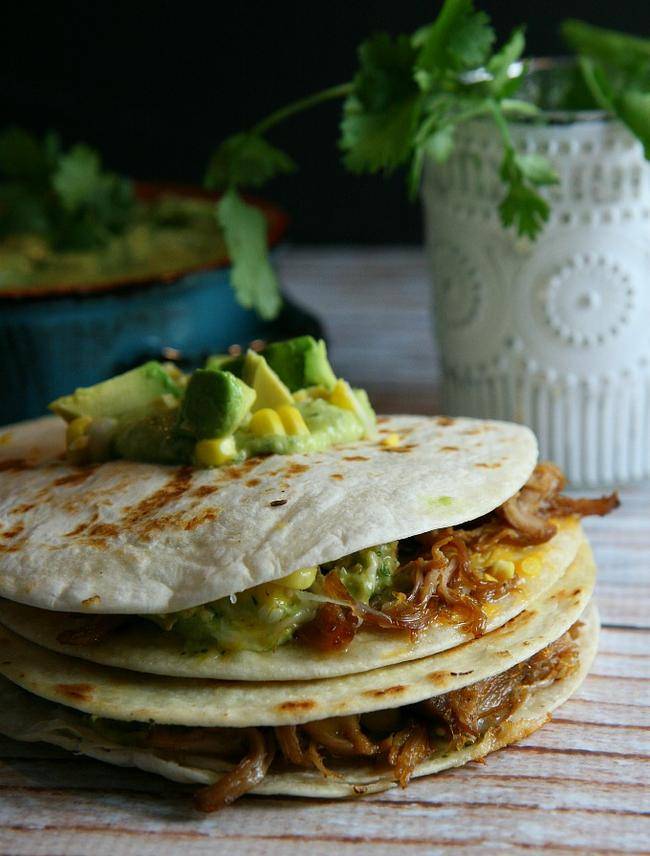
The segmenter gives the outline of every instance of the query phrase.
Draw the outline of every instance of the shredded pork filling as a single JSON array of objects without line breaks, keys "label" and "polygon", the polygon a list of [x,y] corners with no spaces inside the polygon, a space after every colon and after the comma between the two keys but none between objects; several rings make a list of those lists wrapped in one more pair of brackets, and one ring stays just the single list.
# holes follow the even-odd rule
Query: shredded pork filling
[{"label": "shredded pork filling", "polygon": [[[308,646],[326,652],[345,651],[362,625],[380,631],[407,632],[414,638],[436,620],[456,623],[476,638],[485,632],[487,620],[485,606],[503,598],[521,583],[517,575],[505,580],[495,579],[471,559],[501,544],[524,548],[548,542],[557,532],[556,519],[568,516],[606,515],[620,504],[616,494],[593,499],[575,499],[560,495],[566,483],[560,468],[546,461],[537,466],[527,483],[512,497],[485,517],[456,527],[432,531],[399,543],[399,566],[392,577],[394,585],[372,597],[369,603],[353,598],[335,569],[325,573],[322,582],[322,596],[332,600],[319,605],[314,617],[297,628],[293,638]],[[89,620],[77,615],[85,622],[79,627],[61,632],[58,638],[61,643],[80,646],[100,643],[129,620],[129,616],[98,616]]]},{"label": "shredded pork filling", "polygon": [[342,765],[352,760],[391,774],[392,779],[405,788],[419,764],[432,757],[479,741],[506,722],[534,690],[566,677],[575,671],[580,663],[577,641],[580,626],[579,621],[560,638],[527,660],[496,676],[407,707],[364,714],[335,717],[297,725],[249,728],[192,728],[168,726],[144,726],[135,740],[165,758],[210,768],[210,759],[235,762],[235,766],[211,786],[199,790],[195,796],[196,808],[209,813],[230,804],[260,783],[269,771],[286,772],[298,769],[315,769],[325,777],[342,778]]}]

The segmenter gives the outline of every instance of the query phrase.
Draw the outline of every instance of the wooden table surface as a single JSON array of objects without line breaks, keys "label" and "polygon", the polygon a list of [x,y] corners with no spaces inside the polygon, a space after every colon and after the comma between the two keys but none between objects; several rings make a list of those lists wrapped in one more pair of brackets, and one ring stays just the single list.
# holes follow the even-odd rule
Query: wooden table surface
[{"label": "wooden table surface", "polygon": [[[609,518],[586,522],[599,564],[598,598],[603,624],[599,655],[588,679],[577,695],[558,710],[552,722],[523,742],[487,757],[486,762],[413,782],[408,788],[349,802],[247,798],[221,813],[205,817],[192,812],[185,787],[138,771],[115,768],[42,745],[0,740],[0,852],[8,854],[142,854],[312,854],[478,853],[638,853],[650,851],[650,485],[622,490],[622,508]],[[290,293],[326,317],[332,358],[341,374],[368,388],[381,411],[436,412],[436,364],[430,339],[426,274],[421,253],[411,249],[384,250],[339,248],[324,250],[288,250],[281,264]]]}]

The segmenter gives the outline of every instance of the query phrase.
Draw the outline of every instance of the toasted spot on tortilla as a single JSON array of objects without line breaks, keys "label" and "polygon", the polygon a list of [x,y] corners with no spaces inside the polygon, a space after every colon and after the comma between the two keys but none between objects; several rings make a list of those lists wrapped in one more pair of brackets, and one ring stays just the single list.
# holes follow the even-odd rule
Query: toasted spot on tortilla
[{"label": "toasted spot on tortilla", "polygon": [[368,790],[367,786],[363,785],[354,785],[353,788],[353,792],[357,795],[364,795],[367,791]]},{"label": "toasted spot on tortilla", "polygon": [[56,692],[59,694],[72,699],[83,701],[89,701],[92,697],[94,689],[92,685],[84,683],[80,683],[76,684],[57,684],[55,687]]},{"label": "toasted spot on tortilla", "polygon": [[456,446],[444,446],[439,449],[440,452],[456,452],[460,449]]},{"label": "toasted spot on tortilla", "polygon": [[403,685],[396,685],[382,690],[370,690],[364,691],[364,695],[375,697],[381,697],[389,695],[394,695],[402,692],[407,688]]},{"label": "toasted spot on tortilla", "polygon": [[98,512],[95,510],[92,514],[90,520],[83,522],[79,523],[75,528],[65,533],[65,537],[75,537],[81,534],[93,524],[97,520],[98,516]]},{"label": "toasted spot on tortilla", "polygon": [[8,529],[1,532],[0,535],[3,539],[10,540],[16,537],[22,533],[24,529],[24,523],[18,523],[12,528]]},{"label": "toasted spot on tortilla", "polygon": [[444,671],[437,671],[430,673],[426,678],[431,682],[439,684],[439,683],[443,683],[447,680],[449,673]]},{"label": "toasted spot on tortilla", "polygon": [[286,701],[277,706],[277,709],[283,711],[288,711],[309,710],[315,707],[316,703],[311,700],[305,700],[301,701]]},{"label": "toasted spot on tortilla", "polygon": [[491,469],[495,469],[500,467],[502,465],[498,462],[493,462],[495,463],[476,463],[475,466],[479,468]]},{"label": "toasted spot on tortilla", "polygon": [[205,523],[213,521],[218,518],[220,511],[219,509],[212,508],[210,509],[205,509],[185,523],[183,528],[188,531],[192,531]]},{"label": "toasted spot on tortilla", "polygon": [[262,458],[258,456],[254,456],[249,458],[239,465],[232,465],[221,469],[224,478],[232,480],[237,480],[246,476],[261,463]]},{"label": "toasted spot on tortilla", "polygon": [[215,485],[203,485],[198,487],[192,492],[192,496],[194,496],[198,498],[202,498],[210,495],[216,492],[219,488]]},{"label": "toasted spot on tortilla", "polygon": [[345,455],[344,460],[353,462],[356,461],[366,461],[370,459],[366,456],[360,455],[352,455],[350,456],[346,456]]},{"label": "toasted spot on tortilla", "polygon": [[11,432],[4,432],[4,433],[0,435],[0,445],[4,445],[8,444],[11,440],[12,435]]},{"label": "toasted spot on tortilla", "polygon": [[334,480],[339,480],[339,481],[344,479],[344,475],[340,473],[332,473],[331,475],[330,473],[330,478]]},{"label": "toasted spot on tortilla", "polygon": [[391,453],[402,453],[400,454],[408,453],[413,449],[417,448],[417,444],[410,443],[412,444],[408,444],[400,446],[382,446],[381,451]]},{"label": "toasted spot on tortilla", "polygon": [[289,501],[286,499],[281,499],[279,500],[274,500],[269,503],[270,507],[276,507],[284,505]]},{"label": "toasted spot on tortilla", "polygon": [[443,427],[449,426],[453,425],[455,421],[452,417],[442,416],[436,419],[436,424]]},{"label": "toasted spot on tortilla", "polygon": [[72,486],[81,484],[91,476],[97,467],[95,466],[90,466],[54,480],[53,485],[56,486],[65,486],[69,485]]},{"label": "toasted spot on tortilla", "polygon": [[451,671],[450,670],[449,675],[455,677],[461,676],[465,676],[469,675],[473,673],[473,670],[470,670],[461,672],[455,672]]},{"label": "toasted spot on tortilla", "polygon": [[14,507],[9,513],[14,515],[19,514],[25,513],[31,510],[35,507],[36,503],[24,503]]},{"label": "toasted spot on tortilla", "polygon": [[581,588],[577,588],[572,592],[572,596],[574,597],[579,595],[580,593],[581,595]]},{"label": "toasted spot on tortilla", "polygon": [[148,527],[148,519],[167,505],[178,499],[187,492],[192,482],[193,469],[185,466],[177,469],[173,476],[160,488],[135,505],[126,507],[121,523],[124,528],[134,527],[138,526],[146,531]]},{"label": "toasted spot on tortilla", "polygon": [[383,424],[389,421],[390,417],[385,416],[381,416],[377,418],[377,424]]},{"label": "toasted spot on tortilla", "polygon": [[89,607],[98,605],[101,601],[101,597],[98,595],[94,595],[82,601],[82,606]]},{"label": "toasted spot on tortilla", "polygon": [[258,478],[252,478],[245,482],[245,484],[249,487],[254,487],[258,486],[261,482],[262,481]]},{"label": "toasted spot on tortilla", "polygon": [[25,459],[19,458],[13,458],[0,461],[0,471],[13,472],[18,472],[29,468],[29,463]]},{"label": "toasted spot on tortilla", "polygon": [[309,465],[292,462],[285,469],[285,474],[288,476],[299,474],[306,472],[310,469]]},{"label": "toasted spot on tortilla", "polygon": [[88,531],[88,535],[92,537],[99,538],[113,537],[119,534],[119,529],[116,524],[99,523],[92,526]]}]

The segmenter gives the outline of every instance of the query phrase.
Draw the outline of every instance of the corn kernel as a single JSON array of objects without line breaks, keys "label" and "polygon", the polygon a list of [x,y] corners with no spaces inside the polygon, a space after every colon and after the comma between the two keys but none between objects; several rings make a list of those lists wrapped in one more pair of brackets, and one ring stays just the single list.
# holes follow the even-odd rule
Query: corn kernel
[{"label": "corn kernel", "polygon": [[92,418],[88,416],[80,416],[71,421],[68,425],[66,431],[66,437],[67,445],[70,446],[76,440],[86,435],[89,428],[92,422]]},{"label": "corn kernel", "polygon": [[267,584],[255,588],[254,591],[255,600],[259,608],[259,612],[260,618],[268,623],[274,623],[280,620],[285,616],[287,607],[289,602],[287,595],[280,586],[272,584]]},{"label": "corn kernel", "polygon": [[521,560],[519,564],[519,572],[527,577],[534,577],[541,571],[541,564],[540,559],[530,556]]},{"label": "corn kernel", "polygon": [[391,433],[384,437],[381,441],[381,445],[388,447],[395,447],[399,445],[400,439],[399,434],[395,433]]},{"label": "corn kernel", "polygon": [[284,426],[277,412],[270,408],[261,408],[252,415],[249,425],[249,430],[254,434],[258,436],[273,435],[286,435]]},{"label": "corn kernel", "polygon": [[289,435],[299,435],[304,436],[310,433],[302,415],[298,409],[290,405],[282,405],[277,408],[277,412],[284,428]]},{"label": "corn kernel", "polygon": [[344,379],[338,379],[330,394],[330,403],[340,408],[350,410],[356,414],[359,409],[359,404],[349,384]]},{"label": "corn kernel", "polygon": [[298,569],[279,581],[283,586],[297,590],[305,590],[311,587],[315,580],[318,568],[315,566]]},{"label": "corn kernel", "polygon": [[237,453],[235,442],[233,436],[215,439],[204,439],[196,443],[194,450],[195,459],[197,464],[209,467],[222,465],[233,459]]},{"label": "corn kernel", "polygon": [[501,582],[508,580],[514,577],[515,573],[515,566],[514,562],[508,560],[500,559],[494,562],[490,568],[490,573],[492,577]]}]

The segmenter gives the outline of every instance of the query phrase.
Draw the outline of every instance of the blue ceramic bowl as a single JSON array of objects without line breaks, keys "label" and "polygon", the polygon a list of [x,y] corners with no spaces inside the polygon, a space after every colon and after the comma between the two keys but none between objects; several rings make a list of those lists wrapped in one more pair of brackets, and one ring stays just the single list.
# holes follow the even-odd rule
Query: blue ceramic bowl
[{"label": "blue ceramic bowl", "polygon": [[[267,339],[307,332],[318,332],[316,321],[291,304],[286,302],[280,317],[272,323],[264,322],[253,312],[243,309],[234,299],[227,259],[219,258],[206,268],[174,273],[164,279],[119,281],[98,287],[61,286],[47,291],[16,291],[0,294],[0,363],[4,375],[0,400],[0,425],[43,414],[48,403],[58,396],[123,371],[147,359],[164,358],[172,348],[188,366],[200,364],[209,353],[224,351],[234,343],[244,346],[256,339]],[[260,201],[260,206],[268,218],[271,246],[276,245],[286,230],[287,220],[283,212]],[[137,188],[142,196],[147,196],[170,189],[141,185]],[[202,197],[202,191],[185,191]]]}]

